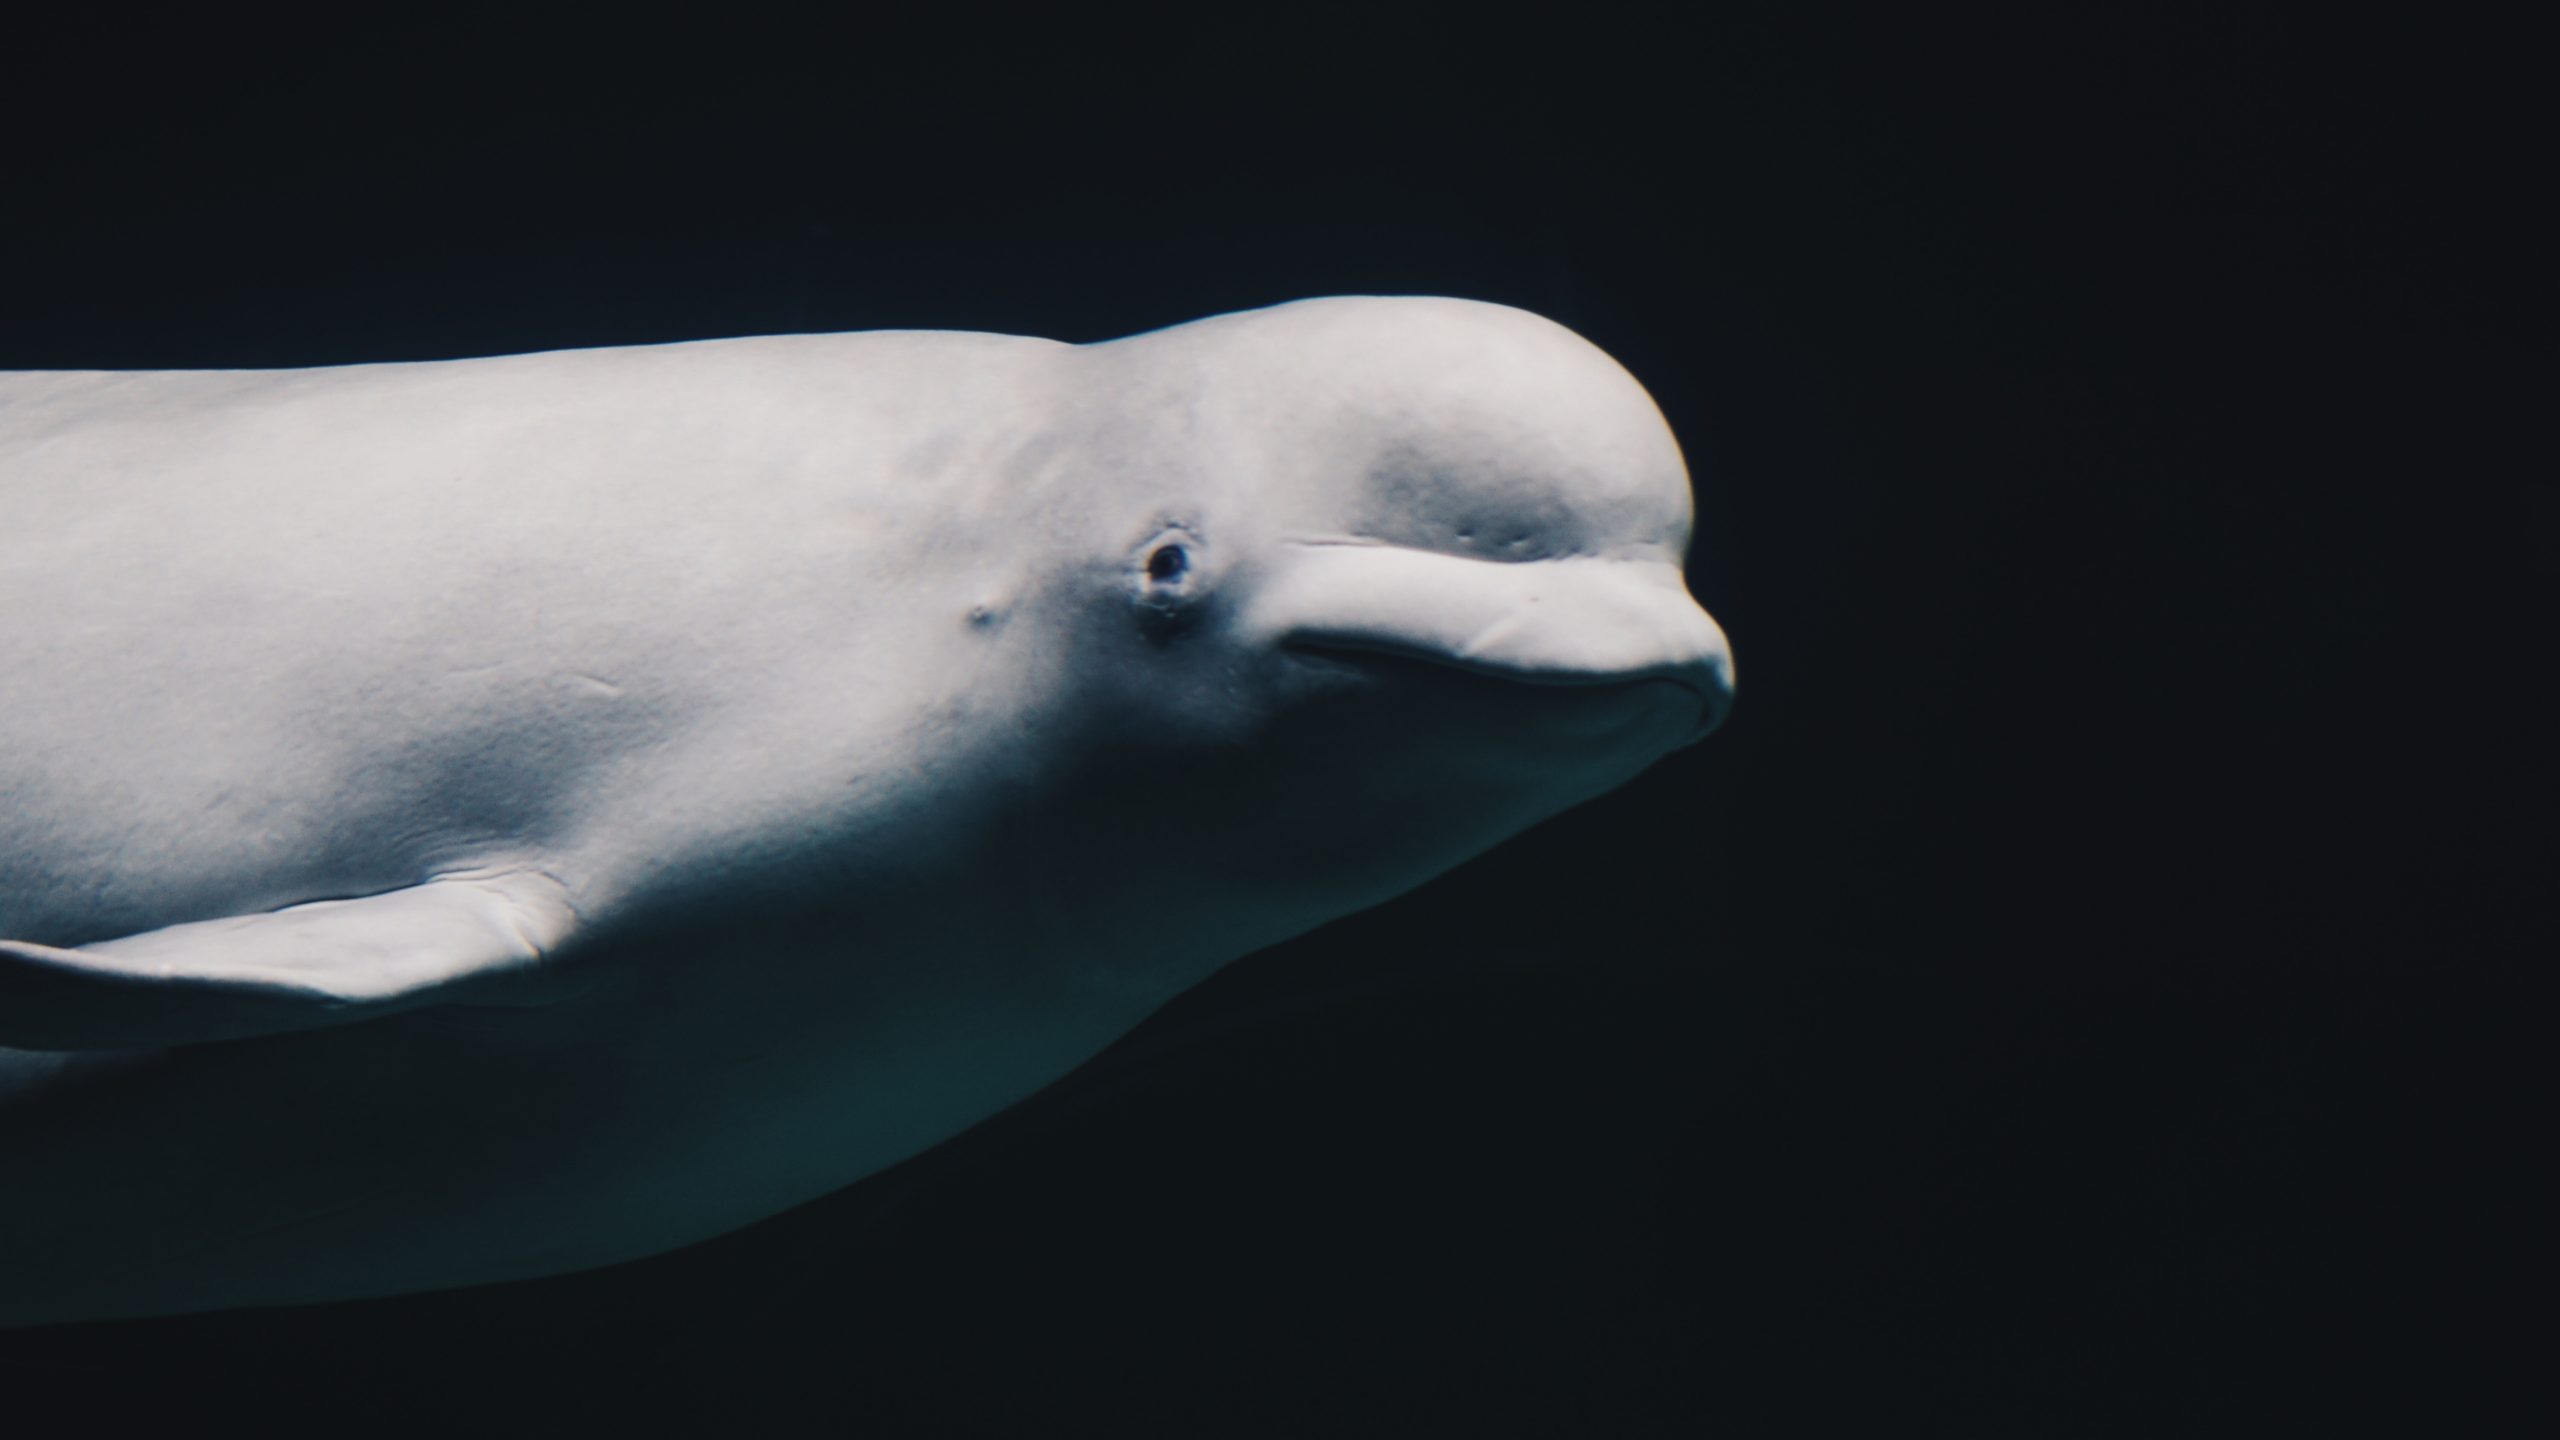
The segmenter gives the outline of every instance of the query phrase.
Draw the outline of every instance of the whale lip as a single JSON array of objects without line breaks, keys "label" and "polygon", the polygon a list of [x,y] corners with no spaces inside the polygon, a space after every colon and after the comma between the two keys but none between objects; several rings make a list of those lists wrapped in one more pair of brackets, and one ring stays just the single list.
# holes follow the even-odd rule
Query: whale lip
[{"label": "whale lip", "polygon": [[1704,663],[1670,664],[1623,671],[1524,666],[1481,656],[1453,653],[1421,644],[1405,644],[1373,637],[1337,637],[1299,634],[1282,641],[1284,650],[1332,655],[1373,655],[1418,662],[1533,686],[1597,689],[1662,680],[1693,692],[1703,704],[1720,704],[1726,692],[1713,666]]},{"label": "whale lip", "polygon": [[1722,724],[1732,704],[1732,690],[1723,668],[1707,659],[1626,670],[1607,670],[1527,666],[1370,636],[1294,635],[1280,642],[1282,651],[1305,659],[1363,668],[1374,666],[1417,666],[1539,689],[1631,692],[1646,686],[1667,685],[1687,693],[1699,708],[1699,719],[1677,744],[1684,747],[1704,738]]},{"label": "whale lip", "polygon": [[1689,693],[1699,705],[1699,723],[1682,743],[1701,738],[1722,722],[1733,693],[1731,653],[1722,629],[1688,594],[1677,566],[1658,560],[1588,556],[1533,562],[1505,562],[1387,545],[1301,545],[1250,606],[1245,622],[1285,652],[1348,664],[1369,660],[1413,663],[1545,689],[1600,689],[1667,682]]}]

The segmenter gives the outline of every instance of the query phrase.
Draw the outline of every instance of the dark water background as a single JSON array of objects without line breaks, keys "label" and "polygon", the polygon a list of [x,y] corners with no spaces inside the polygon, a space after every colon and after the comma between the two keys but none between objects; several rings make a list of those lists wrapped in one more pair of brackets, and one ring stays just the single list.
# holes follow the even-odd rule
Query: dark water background
[{"label": "dark water background", "polygon": [[1703,491],[1694,587],[1736,639],[1742,703],[1717,739],[1407,899],[1237,965],[1066,1083],[914,1163],[774,1222],[660,1261],[501,1290],[0,1336],[0,1421],[19,1434],[252,1424],[267,1433],[1182,1434],[2271,1434],[2377,1418],[2418,1434],[2516,1433],[2527,1159],[2548,1141],[2522,1097],[2538,1026],[2518,981],[2547,942],[2549,774],[2528,760],[2560,509],[2551,465],[2509,445],[2550,392],[2550,334],[2527,307],[2528,79],[2518,36],[2217,6],[1944,8],[1720,6],[1679,23],[1566,6],[1535,22],[1456,8],[1127,17],[861,5],[791,20],[730,8],[588,7],[576,22],[471,6],[259,26],[225,6],[84,8],[15,21],[0,54],[0,368],[322,364],[816,329],[963,328],[1093,339],[1308,294],[1429,291],[1519,303],[1581,329],[1646,381],[1687,445]]}]

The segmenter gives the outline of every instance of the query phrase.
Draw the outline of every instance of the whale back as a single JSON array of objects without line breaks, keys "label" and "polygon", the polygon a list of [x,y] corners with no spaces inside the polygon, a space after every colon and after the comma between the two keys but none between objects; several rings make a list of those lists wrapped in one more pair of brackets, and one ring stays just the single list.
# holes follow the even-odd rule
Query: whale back
[{"label": "whale back", "polygon": [[791,723],[790,706],[832,704],[830,725],[894,733],[959,679],[936,673],[966,651],[898,631],[1022,551],[1007,503],[1036,479],[1059,345],[1003,336],[873,331],[312,370],[0,373],[0,674],[1,936],[63,944],[402,885],[506,842],[567,845],[611,806],[616,764],[760,704],[768,730]]}]

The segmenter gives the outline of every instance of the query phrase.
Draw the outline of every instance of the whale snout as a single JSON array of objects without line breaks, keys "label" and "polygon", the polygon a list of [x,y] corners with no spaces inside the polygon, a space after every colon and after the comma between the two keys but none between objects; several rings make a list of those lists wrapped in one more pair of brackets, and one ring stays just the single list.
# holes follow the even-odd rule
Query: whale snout
[{"label": "whale snout", "polygon": [[1300,542],[1285,569],[1259,597],[1248,620],[1282,648],[1304,652],[1365,654],[1441,666],[1539,687],[1641,687],[1649,692],[1686,694],[1695,714],[1674,745],[1693,743],[1718,727],[1731,708],[1734,686],[1730,644],[1718,623],[1688,594],[1679,569],[1665,558],[1593,556],[1510,562],[1360,542]]}]

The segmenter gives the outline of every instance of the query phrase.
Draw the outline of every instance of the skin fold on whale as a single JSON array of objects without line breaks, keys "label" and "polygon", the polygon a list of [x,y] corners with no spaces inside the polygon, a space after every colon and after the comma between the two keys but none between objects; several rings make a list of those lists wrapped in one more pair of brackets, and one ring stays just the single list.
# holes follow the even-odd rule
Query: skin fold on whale
[{"label": "skin fold on whale", "polygon": [[796,335],[307,370],[0,373],[0,1111],[0,1325],[22,1325],[365,1297],[552,1274],[654,1254],[745,1225],[894,1165],[1058,1078],[1224,963],[1411,888],[1707,734],[1730,707],[1730,650],[1682,581],[1693,503],[1679,447],[1648,394],[1608,356],[1558,324],[1502,305],[1421,296],[1301,300],[1089,345],[950,331]]}]

